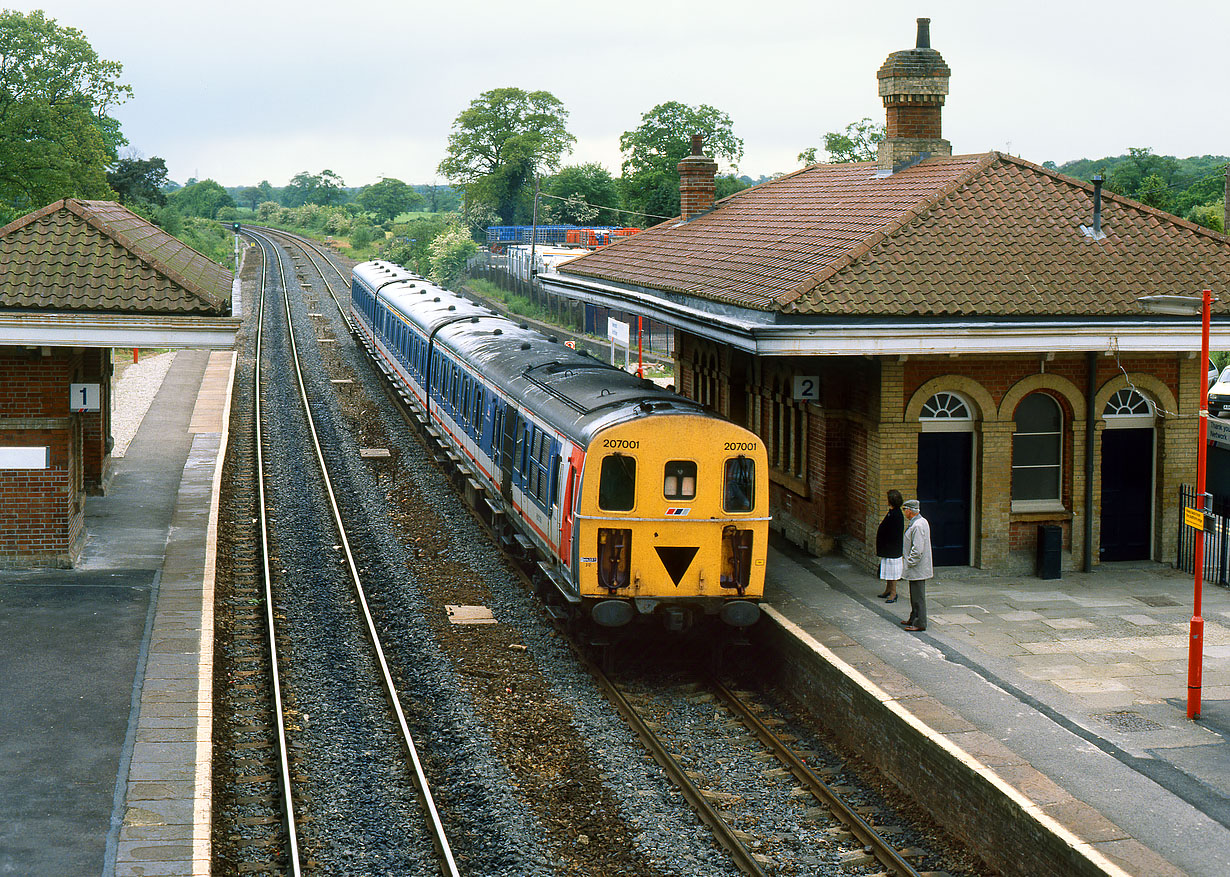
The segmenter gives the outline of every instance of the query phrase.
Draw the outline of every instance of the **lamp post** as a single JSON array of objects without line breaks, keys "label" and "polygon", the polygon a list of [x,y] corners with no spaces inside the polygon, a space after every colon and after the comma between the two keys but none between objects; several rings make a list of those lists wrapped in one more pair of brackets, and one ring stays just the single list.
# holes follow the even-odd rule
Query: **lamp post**
[{"label": "lamp post", "polygon": [[[1208,397],[1207,365],[1209,356],[1210,313],[1213,299],[1210,290],[1205,289],[1200,297],[1171,295],[1146,296],[1138,299],[1148,310],[1158,313],[1190,316],[1199,313],[1202,320],[1202,341],[1200,366],[1198,370],[1201,382],[1196,483],[1197,494],[1201,512],[1205,516],[1211,513],[1210,498],[1205,489],[1208,417],[1207,407]],[[1200,716],[1201,706],[1203,638],[1204,622],[1201,615],[1205,537],[1203,527],[1195,540],[1194,555],[1194,580],[1193,615],[1190,622],[1188,672],[1187,717],[1192,720]]]}]

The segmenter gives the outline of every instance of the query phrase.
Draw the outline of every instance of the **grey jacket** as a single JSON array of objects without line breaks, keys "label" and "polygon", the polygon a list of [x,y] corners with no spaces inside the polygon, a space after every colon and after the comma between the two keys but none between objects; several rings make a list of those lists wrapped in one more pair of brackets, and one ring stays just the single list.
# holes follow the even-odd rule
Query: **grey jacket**
[{"label": "grey jacket", "polygon": [[903,545],[904,567],[903,578],[908,581],[926,580],[933,577],[933,568],[930,525],[922,515],[917,515],[908,523],[903,536]]}]

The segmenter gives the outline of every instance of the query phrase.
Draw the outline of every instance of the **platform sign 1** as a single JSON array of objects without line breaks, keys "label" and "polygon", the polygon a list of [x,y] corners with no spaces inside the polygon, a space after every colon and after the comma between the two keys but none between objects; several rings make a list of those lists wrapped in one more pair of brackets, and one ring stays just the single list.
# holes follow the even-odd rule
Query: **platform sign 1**
[{"label": "platform sign 1", "polygon": [[75,412],[100,411],[101,400],[100,383],[71,383],[70,392],[69,409]]}]

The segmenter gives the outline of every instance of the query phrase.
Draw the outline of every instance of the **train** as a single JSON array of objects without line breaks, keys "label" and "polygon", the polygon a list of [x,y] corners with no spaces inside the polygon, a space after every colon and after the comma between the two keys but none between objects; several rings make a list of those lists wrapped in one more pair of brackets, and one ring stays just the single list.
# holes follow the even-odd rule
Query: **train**
[{"label": "train", "polygon": [[352,269],[351,316],[360,341],[489,509],[491,522],[507,543],[531,552],[556,610],[607,629],[652,624],[677,632],[705,624],[746,629],[760,618],[769,532],[767,455],[760,437],[671,390],[603,362],[387,261],[368,261]]}]

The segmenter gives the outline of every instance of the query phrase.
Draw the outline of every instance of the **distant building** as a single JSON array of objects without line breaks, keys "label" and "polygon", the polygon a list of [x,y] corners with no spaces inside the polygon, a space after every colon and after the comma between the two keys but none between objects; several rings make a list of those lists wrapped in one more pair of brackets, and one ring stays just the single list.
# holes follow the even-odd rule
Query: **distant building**
[{"label": "distant building", "polygon": [[877,74],[888,124],[877,162],[812,166],[713,203],[714,164],[699,148],[679,165],[683,214],[615,245],[574,259],[542,279],[549,292],[652,317],[676,327],[676,387],[758,433],[770,450],[774,527],[812,552],[840,551],[870,567],[874,562],[874,536],[890,487],[918,497],[932,525],[938,564],[1032,571],[1040,526],[1059,527],[1067,568],[1115,560],[1175,560],[1180,518],[1178,485],[1194,482],[1199,395],[1206,381],[1198,318],[1151,316],[1137,299],[1154,294],[1197,295],[1211,287],[1216,297],[1213,349],[1230,348],[1230,243],[1225,236],[1025,161],[995,152],[954,156],[940,126],[951,70],[930,44],[928,19],[920,19],[917,47],[890,55]]}]

